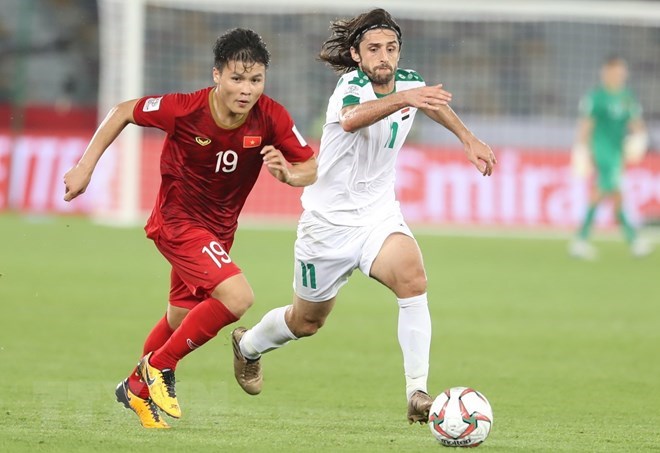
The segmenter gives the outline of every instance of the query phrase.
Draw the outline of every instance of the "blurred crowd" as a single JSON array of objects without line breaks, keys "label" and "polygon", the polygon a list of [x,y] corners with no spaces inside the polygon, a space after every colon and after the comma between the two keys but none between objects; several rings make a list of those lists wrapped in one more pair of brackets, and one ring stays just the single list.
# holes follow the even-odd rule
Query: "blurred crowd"
[{"label": "blurred crowd", "polygon": [[[564,146],[571,141],[578,100],[585,91],[597,82],[597,69],[606,55],[619,54],[628,60],[631,72],[631,85],[643,101],[646,119],[651,122],[660,120],[660,27],[572,20],[517,21],[495,16],[489,22],[453,19],[441,20],[415,20],[402,17],[399,21],[402,27],[405,51],[400,67],[416,69],[430,83],[443,83],[454,95],[454,107],[469,118],[493,144],[508,143],[530,145],[542,134],[548,146]],[[337,76],[315,59],[320,45],[327,36],[329,22],[336,17],[328,13],[270,15],[211,12],[148,6],[147,10],[144,94],[193,89],[211,83],[211,45],[217,35],[226,29],[238,26],[253,28],[263,35],[273,55],[267,92],[287,105],[303,130],[313,137],[320,131],[327,96]],[[100,58],[107,51],[100,46],[97,2],[93,0],[3,0],[0,18],[0,104],[95,105],[98,99]],[[413,137],[422,142],[438,140],[422,123]],[[108,37],[129,33],[118,20]]]},{"label": "blurred crowd", "polygon": [[95,105],[98,94],[99,56],[98,10],[96,0],[2,0],[0,19],[0,104],[22,104],[55,105],[65,108],[70,104],[83,105]]}]

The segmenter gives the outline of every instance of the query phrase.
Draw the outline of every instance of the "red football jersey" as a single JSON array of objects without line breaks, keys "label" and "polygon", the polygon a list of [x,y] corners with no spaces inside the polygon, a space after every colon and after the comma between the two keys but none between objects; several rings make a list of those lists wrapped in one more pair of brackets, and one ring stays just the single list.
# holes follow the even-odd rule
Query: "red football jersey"
[{"label": "red football jersey", "polygon": [[137,102],[133,112],[136,125],[160,128],[167,133],[160,160],[161,184],[157,199],[151,215],[144,228],[151,239],[166,230],[168,235],[177,236],[177,231],[197,225],[208,229],[217,235],[227,248],[231,246],[239,215],[263,165],[261,150],[265,145],[272,145],[281,151],[286,160],[293,163],[306,161],[313,156],[313,151],[299,135],[289,114],[284,107],[267,96],[263,94],[248,114],[246,121],[240,127],[233,129],[224,129],[215,123],[210,106],[210,97],[214,87],[210,87],[188,94],[176,93],[144,97]]}]

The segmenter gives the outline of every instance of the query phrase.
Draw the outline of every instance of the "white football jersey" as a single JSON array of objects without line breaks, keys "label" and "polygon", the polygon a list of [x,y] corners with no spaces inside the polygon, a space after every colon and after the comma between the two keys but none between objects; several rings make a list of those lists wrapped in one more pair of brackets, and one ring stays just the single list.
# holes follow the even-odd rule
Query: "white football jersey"
[{"label": "white football jersey", "polygon": [[[411,128],[417,108],[406,107],[371,125],[352,133],[344,131],[339,122],[340,112],[344,107],[377,99],[370,80],[361,70],[354,70],[341,77],[329,101],[318,157],[318,181],[305,188],[301,199],[304,210],[320,215],[332,224],[359,226],[369,224],[391,213],[393,209],[398,209],[398,203],[395,198],[395,164],[397,156]],[[414,70],[398,69],[395,75],[395,91],[401,91],[426,85],[423,80]]]}]

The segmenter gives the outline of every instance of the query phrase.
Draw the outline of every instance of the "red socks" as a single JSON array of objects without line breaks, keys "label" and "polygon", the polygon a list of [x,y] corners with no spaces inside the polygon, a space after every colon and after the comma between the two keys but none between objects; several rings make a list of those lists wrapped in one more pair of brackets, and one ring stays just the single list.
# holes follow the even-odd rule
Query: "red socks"
[{"label": "red socks", "polygon": [[225,326],[239,320],[218,299],[208,298],[192,309],[186,316],[181,324],[163,345],[152,354],[149,363],[159,370],[170,369],[174,370],[179,360],[211,339]]},{"label": "red socks", "polygon": [[[174,331],[170,327],[167,321],[167,316],[163,316],[154,327],[145,341],[143,348],[143,355],[155,350],[162,346],[170,337]],[[146,384],[140,380],[137,374],[137,368],[135,368],[128,377],[128,386],[133,393],[141,398],[145,399],[149,397],[149,393]]]}]

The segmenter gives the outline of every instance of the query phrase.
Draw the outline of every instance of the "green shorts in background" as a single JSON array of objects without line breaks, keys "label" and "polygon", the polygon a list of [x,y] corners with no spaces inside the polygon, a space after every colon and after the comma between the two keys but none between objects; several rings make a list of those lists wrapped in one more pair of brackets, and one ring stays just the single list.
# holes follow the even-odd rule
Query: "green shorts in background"
[{"label": "green shorts in background", "polygon": [[607,162],[605,163],[599,163],[596,165],[597,173],[597,185],[599,190],[604,193],[609,193],[621,190],[620,189],[622,172],[622,162]]}]

